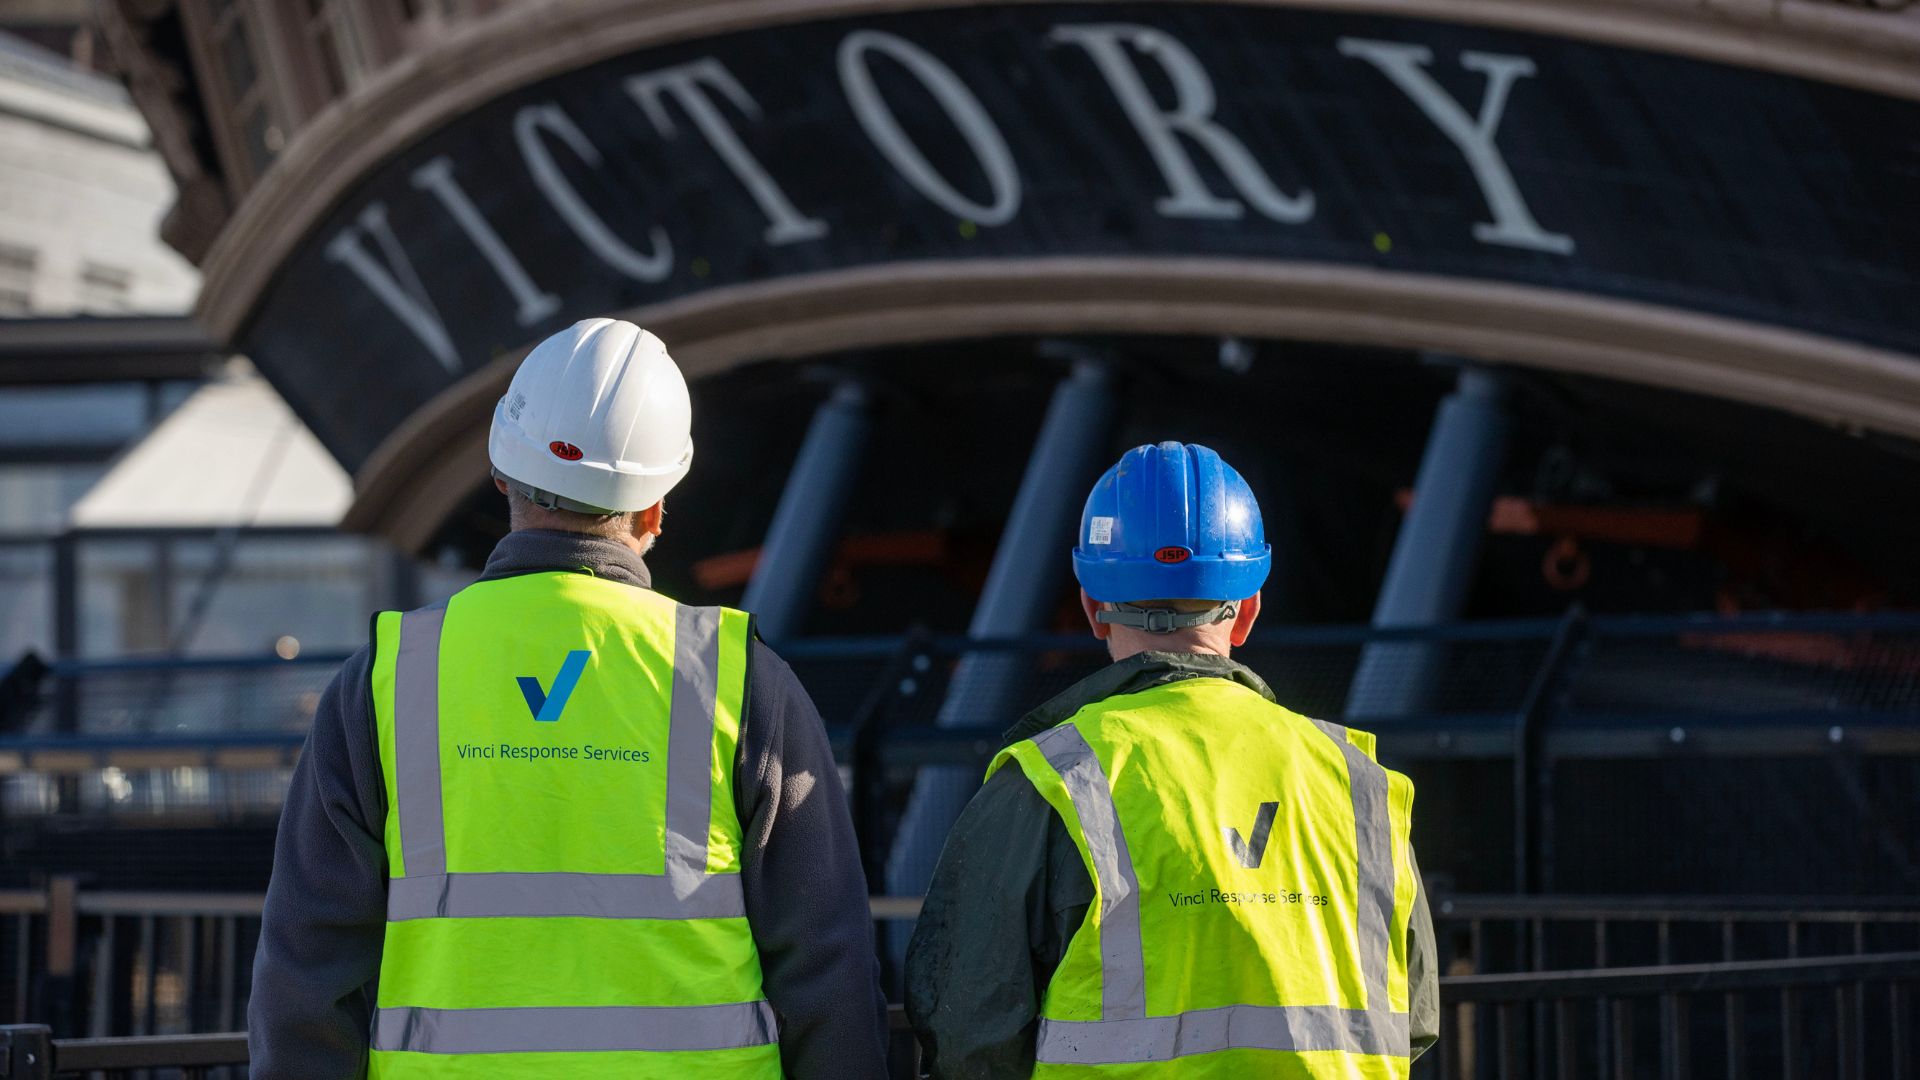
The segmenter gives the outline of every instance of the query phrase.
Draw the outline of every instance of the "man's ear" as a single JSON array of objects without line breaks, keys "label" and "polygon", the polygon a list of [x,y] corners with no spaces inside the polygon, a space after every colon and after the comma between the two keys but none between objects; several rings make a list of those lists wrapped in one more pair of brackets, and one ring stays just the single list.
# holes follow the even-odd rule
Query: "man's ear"
[{"label": "man's ear", "polygon": [[1094,636],[1098,640],[1105,641],[1109,639],[1112,627],[1108,624],[1099,622],[1096,615],[1101,609],[1100,603],[1094,600],[1082,589],[1080,593],[1082,608]]},{"label": "man's ear", "polygon": [[1261,611],[1261,594],[1257,592],[1237,605],[1237,614],[1234,620],[1231,633],[1231,643],[1236,648],[1244,645]]},{"label": "man's ear", "polygon": [[663,531],[664,510],[662,501],[636,513],[633,529],[634,536],[660,536]]},{"label": "man's ear", "polygon": [[493,477],[493,483],[497,490],[503,495],[509,494],[509,489],[505,481],[497,477]]}]

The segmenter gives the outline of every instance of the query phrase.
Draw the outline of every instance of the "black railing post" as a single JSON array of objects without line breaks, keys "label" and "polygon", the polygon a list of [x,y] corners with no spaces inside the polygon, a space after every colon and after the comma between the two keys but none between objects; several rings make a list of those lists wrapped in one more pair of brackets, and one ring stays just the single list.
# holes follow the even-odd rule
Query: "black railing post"
[{"label": "black railing post", "polygon": [[1521,1062],[1523,1051],[1522,1010],[1516,1003],[1500,1003],[1495,1008],[1495,1027],[1498,1044],[1496,1059],[1498,1080],[1521,1080],[1523,1073]]},{"label": "black railing post", "polygon": [[1913,1075],[1913,1042],[1909,1025],[1911,1007],[1908,987],[1900,981],[1890,983],[1888,990],[1889,1002],[1892,1069],[1888,1080],[1910,1080]]},{"label": "black railing post", "polygon": [[884,835],[885,772],[882,752],[891,702],[902,694],[903,680],[926,674],[921,668],[930,667],[929,644],[924,631],[917,630],[909,634],[891,656],[851,719],[852,817],[869,886],[884,881],[886,845],[881,842]]},{"label": "black railing post", "polygon": [[1617,999],[1612,1000],[1612,1046],[1611,1053],[1614,1080],[1635,1080],[1634,1024],[1631,999]]},{"label": "black railing post", "polygon": [[[1530,896],[1542,891],[1545,876],[1542,870],[1547,803],[1551,795],[1551,766],[1545,751],[1545,735],[1555,715],[1560,711],[1568,675],[1584,641],[1587,623],[1584,607],[1577,602],[1569,607],[1559,622],[1515,718],[1513,758],[1514,862],[1516,893]],[[1531,1010],[1532,1024],[1529,1032],[1534,1075],[1544,1075],[1549,1065],[1546,1004],[1541,1001]],[[1545,936],[1538,921],[1531,936],[1517,931],[1515,943],[1517,970],[1539,970],[1544,964]]]},{"label": "black railing post", "polygon": [[52,1075],[52,1050],[51,1029],[44,1025],[0,1025],[0,1078],[7,1080],[49,1080]]},{"label": "black railing post", "polygon": [[[893,702],[917,692],[932,666],[931,645],[924,630],[915,627],[889,659],[878,678],[853,715],[850,751],[852,774],[851,808],[858,846],[869,888],[886,880],[885,815],[887,780],[883,750]],[[873,931],[881,969],[882,986],[890,989],[899,984],[892,945],[894,930],[886,923],[876,920]]]},{"label": "black railing post", "polygon": [[1556,1077],[1560,1080],[1575,1080],[1579,1074],[1579,1058],[1575,1038],[1575,1014],[1572,1002],[1562,999],[1553,1004]]},{"label": "black railing post", "polygon": [[[1550,766],[1544,752],[1545,734],[1560,706],[1569,673],[1585,639],[1587,617],[1583,605],[1571,605],[1557,627],[1515,718],[1513,768],[1515,887],[1519,895],[1537,894],[1543,886],[1542,854],[1546,800],[1550,793]],[[1529,966],[1523,954],[1522,967]]]},{"label": "black railing post", "polygon": [[1460,1080],[1463,1070],[1473,1068],[1466,1057],[1466,1048],[1462,1042],[1462,1032],[1472,1025],[1462,1025],[1460,1013],[1466,1006],[1455,1004],[1443,999],[1440,1008],[1440,1025],[1439,1040],[1433,1052],[1439,1054],[1440,1066],[1440,1080]]},{"label": "black railing post", "polygon": [[[1744,1080],[1747,1074],[1746,1063],[1748,1056],[1745,1017],[1745,1003],[1739,994],[1730,991],[1723,998],[1723,1014],[1725,1033],[1726,1073],[1729,1080]],[[1722,920],[1722,961],[1734,962],[1736,953],[1734,924],[1731,919]]]},{"label": "black railing post", "polygon": [[44,971],[39,990],[41,1015],[50,1021],[52,1027],[71,1032],[77,1028],[76,998],[79,942],[78,883],[74,877],[61,875],[51,878],[46,887],[46,935],[44,943]]},{"label": "black railing post", "polygon": [[[78,659],[80,653],[78,539],[71,530],[54,540],[54,649],[56,660],[70,662]],[[56,678],[56,730],[65,734],[77,732],[79,707],[77,682],[72,675],[63,673]]]}]

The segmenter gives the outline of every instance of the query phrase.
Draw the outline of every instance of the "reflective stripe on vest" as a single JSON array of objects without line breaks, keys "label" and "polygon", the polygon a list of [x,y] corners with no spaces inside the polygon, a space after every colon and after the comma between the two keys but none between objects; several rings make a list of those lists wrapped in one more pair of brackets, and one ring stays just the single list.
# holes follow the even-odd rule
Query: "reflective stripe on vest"
[{"label": "reflective stripe on vest", "polygon": [[1040,1063],[1094,1065],[1157,1061],[1234,1049],[1304,1052],[1325,1051],[1405,1057],[1409,1054],[1409,1015],[1391,1009],[1387,989],[1395,880],[1387,771],[1348,739],[1343,727],[1316,720],[1315,725],[1341,748],[1349,774],[1359,869],[1356,934],[1368,1007],[1236,1005],[1163,1016],[1146,1015],[1145,956],[1139,921],[1139,886],[1108,778],[1094,750],[1071,721],[1045,731],[1031,740],[1062,779],[1080,822],[1100,894],[1101,1019],[1093,1022],[1040,1018],[1035,1057]]},{"label": "reflective stripe on vest", "polygon": [[[440,658],[445,604],[404,614],[393,669],[393,783],[404,876],[389,878],[387,917],[390,924],[423,919],[526,918],[592,918],[646,920],[738,919],[746,915],[739,873],[708,873],[709,835],[715,793],[712,769],[719,684],[721,609],[675,606],[672,682],[666,742],[663,873],[449,872],[441,752]],[[409,1005],[375,1008],[371,1049],[436,1054],[635,1051],[678,1052],[770,1047],[777,1042],[777,1022],[767,1001],[692,1005],[430,1008]]]},{"label": "reflective stripe on vest", "polygon": [[1410,1036],[1409,1015],[1382,1010],[1357,1010],[1326,1006],[1265,1006],[1237,1005],[1160,1017],[1081,1022],[1042,1020],[1037,1059],[1052,1064],[1094,1065],[1160,1061],[1230,1049],[1258,1049],[1295,1052],[1336,1051],[1368,1055],[1406,1056]]},{"label": "reflective stripe on vest", "polygon": [[650,1051],[663,1052],[733,1049],[774,1043],[777,1023],[769,1003],[762,1001],[737,1004],[675,1007],[590,1006],[559,1008],[489,1008],[446,1010],[418,1008],[380,1009],[375,1020],[374,1049],[450,1054],[461,1053]]}]

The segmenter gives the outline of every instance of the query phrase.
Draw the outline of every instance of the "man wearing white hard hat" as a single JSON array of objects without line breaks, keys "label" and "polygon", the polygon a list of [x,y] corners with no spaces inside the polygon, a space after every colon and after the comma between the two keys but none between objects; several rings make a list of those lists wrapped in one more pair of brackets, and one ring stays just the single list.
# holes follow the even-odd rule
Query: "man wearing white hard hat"
[{"label": "man wearing white hard hat", "polygon": [[376,615],[371,644],[349,660],[323,696],[283,812],[248,1012],[254,1077],[704,1077],[750,1080],[882,1077],[887,1034],[862,872],[838,775],[818,713],[788,667],[755,637],[745,612],[684,606],[652,590],[643,557],[661,531],[664,499],[693,461],[687,385],[658,338],[626,322],[596,318],[553,336],[528,355],[496,409],[488,446],[496,485],[509,501],[512,525],[475,583],[434,608]]}]

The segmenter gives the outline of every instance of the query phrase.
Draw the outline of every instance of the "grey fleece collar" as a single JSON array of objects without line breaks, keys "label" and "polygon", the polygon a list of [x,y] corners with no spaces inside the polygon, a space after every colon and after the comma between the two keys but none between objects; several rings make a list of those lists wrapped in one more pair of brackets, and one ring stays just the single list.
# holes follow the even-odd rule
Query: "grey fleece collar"
[{"label": "grey fleece collar", "polygon": [[479,580],[489,580],[532,573],[559,571],[578,572],[643,588],[651,589],[651,575],[643,560],[630,548],[618,542],[583,534],[548,530],[522,530],[511,532],[498,543],[486,562]]},{"label": "grey fleece collar", "polygon": [[1112,697],[1139,692],[1176,681],[1206,677],[1227,679],[1254,691],[1277,705],[1276,695],[1257,673],[1230,658],[1205,654],[1146,651],[1107,666],[1065,690],[1027,714],[1003,735],[1003,747],[1022,741],[1067,720],[1085,706]]}]

